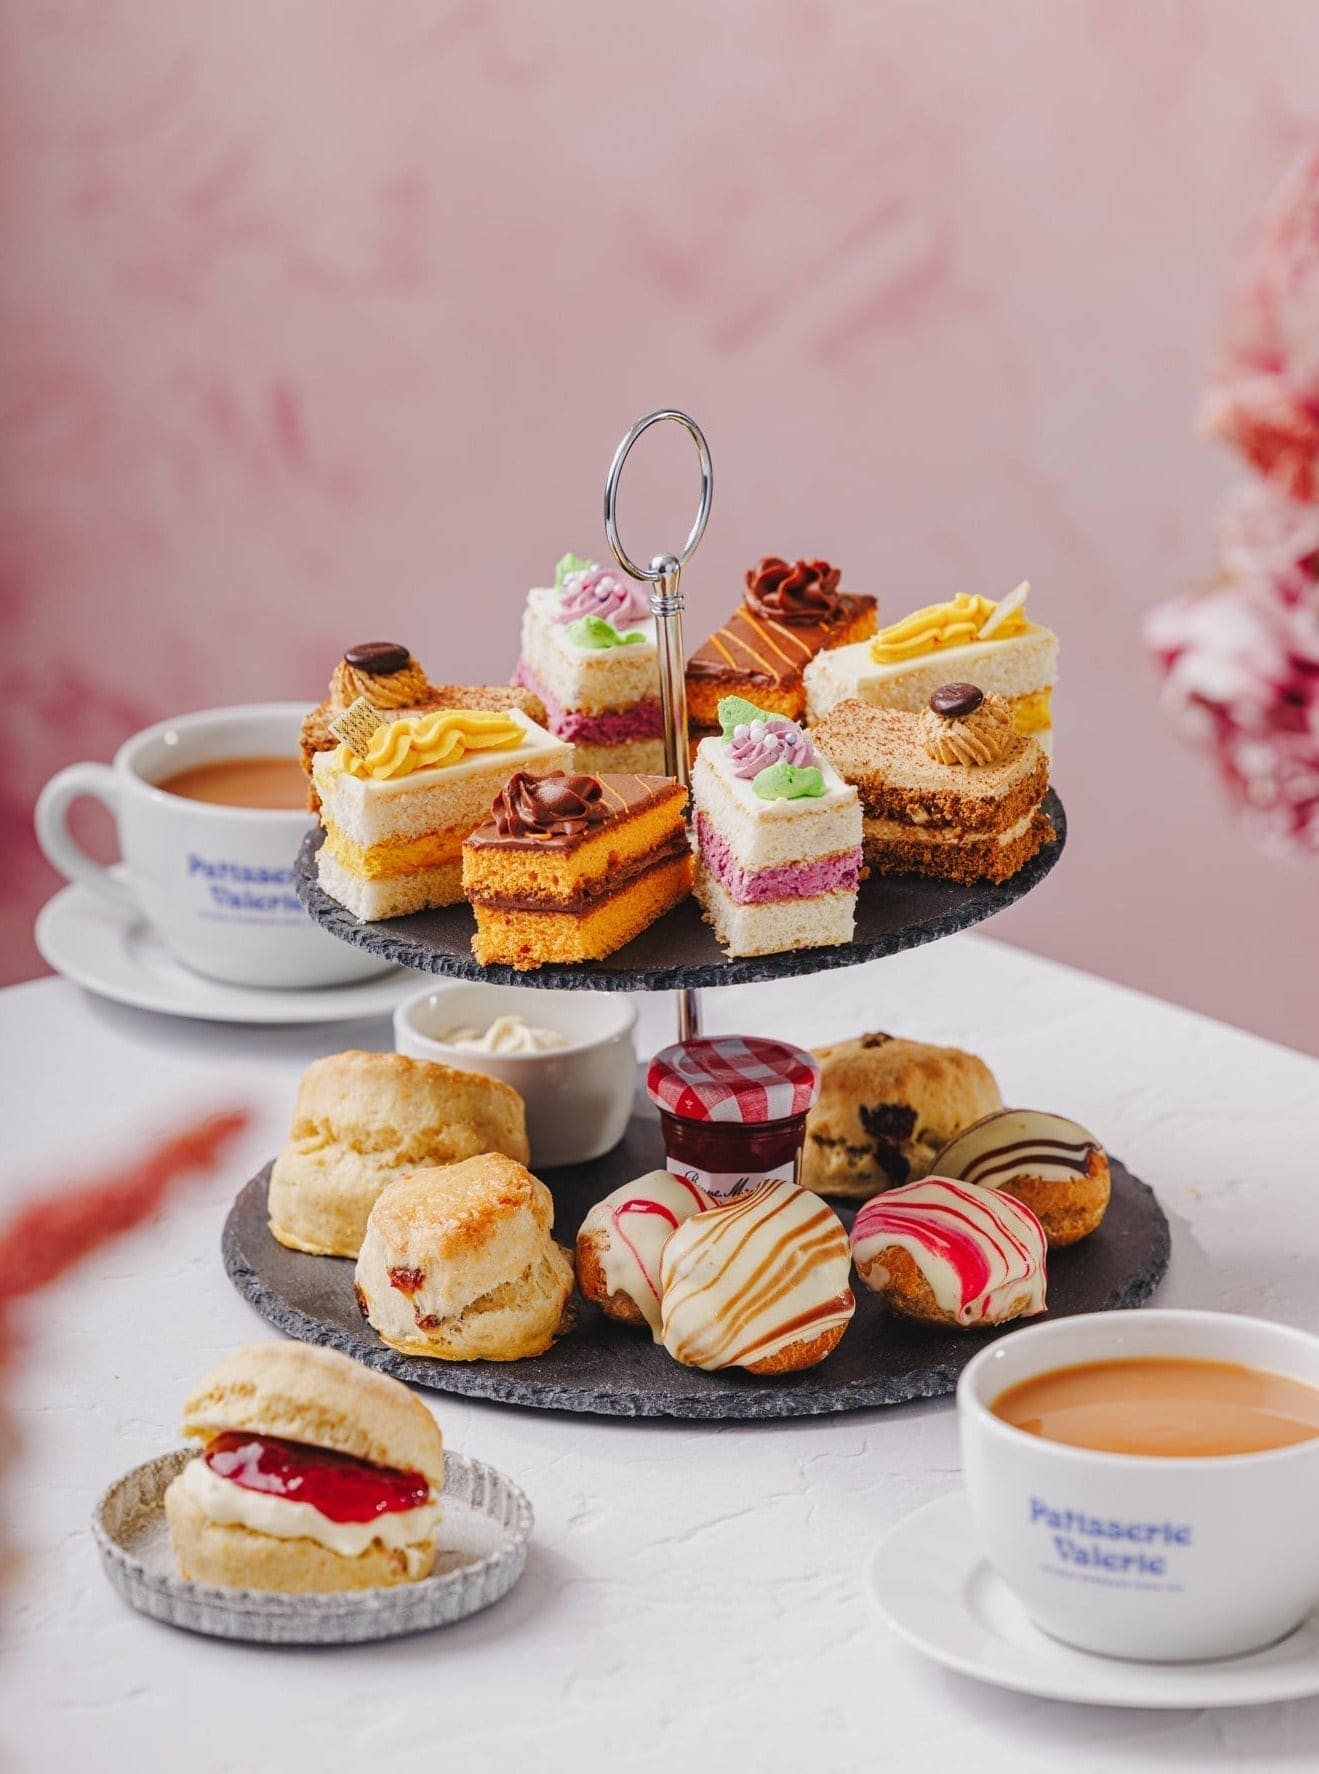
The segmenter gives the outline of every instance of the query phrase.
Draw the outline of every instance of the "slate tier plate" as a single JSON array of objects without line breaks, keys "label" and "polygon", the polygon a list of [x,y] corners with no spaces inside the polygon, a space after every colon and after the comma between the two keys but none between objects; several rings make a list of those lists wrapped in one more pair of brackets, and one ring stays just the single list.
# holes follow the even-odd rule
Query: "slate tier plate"
[{"label": "slate tier plate", "polygon": [[[951,1394],[963,1366],[987,1341],[1037,1319],[983,1332],[938,1331],[905,1324],[888,1314],[858,1281],[856,1314],[838,1348],[819,1367],[795,1376],[761,1379],[736,1369],[713,1375],[678,1365],[646,1333],[616,1324],[580,1300],[578,1326],[543,1356],[511,1363],[452,1363],[402,1356],[381,1342],[360,1314],[353,1293],[354,1264],[350,1260],[314,1257],[285,1249],[267,1229],[268,1166],[244,1188],[227,1218],[222,1241],[224,1267],[238,1290],[264,1318],[291,1337],[329,1346],[417,1386],[524,1406],[630,1417],[672,1417],[707,1420],[756,1420],[858,1410]],[[1110,1209],[1096,1234],[1049,1257],[1049,1316],[1139,1306],[1147,1300],[1167,1270],[1170,1248],[1168,1223],[1150,1189],[1110,1156],[1113,1191]],[[620,1146],[591,1164],[542,1173],[556,1201],[556,1237],[569,1246],[589,1207],[623,1182],[664,1164],[659,1124],[652,1112],[637,1111]],[[834,1203],[849,1225],[855,1207]]]},{"label": "slate tier plate", "polygon": [[566,989],[638,991],[742,984],[852,965],[932,942],[989,918],[1029,893],[1055,866],[1066,840],[1066,817],[1059,797],[1050,789],[1044,804],[1057,836],[1006,883],[968,886],[911,875],[877,875],[862,883],[858,899],[855,939],[850,944],[729,960],[690,897],[605,961],[549,966],[523,973],[504,965],[481,966],[472,955],[473,914],[466,903],[380,922],[362,923],[319,888],[315,858],[324,834],[317,827],[305,840],[295,867],[296,891],[312,918],[335,936],[395,963],[421,971],[500,984]]}]

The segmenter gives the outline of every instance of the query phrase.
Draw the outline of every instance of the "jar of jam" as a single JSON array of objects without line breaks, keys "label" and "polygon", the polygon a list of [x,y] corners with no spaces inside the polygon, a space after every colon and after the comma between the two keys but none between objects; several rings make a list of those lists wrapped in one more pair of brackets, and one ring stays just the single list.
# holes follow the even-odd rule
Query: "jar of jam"
[{"label": "jar of jam", "polygon": [[663,1049],[652,1059],[647,1076],[648,1095],[659,1109],[669,1171],[689,1179],[718,1199],[727,1199],[771,1180],[799,1180],[806,1116],[820,1092],[820,1067],[811,1053],[790,1044],[755,1036],[718,1036],[677,1043]]}]

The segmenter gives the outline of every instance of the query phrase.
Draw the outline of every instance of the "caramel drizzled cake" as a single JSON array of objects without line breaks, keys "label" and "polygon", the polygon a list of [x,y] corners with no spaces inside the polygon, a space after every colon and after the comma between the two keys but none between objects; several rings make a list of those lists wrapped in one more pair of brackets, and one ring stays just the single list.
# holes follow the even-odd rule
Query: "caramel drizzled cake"
[{"label": "caramel drizzled cake", "polygon": [[571,750],[520,711],[441,710],[379,723],[361,698],[339,723],[365,712],[368,735],[316,755],[313,774],[326,836],[317,860],[320,886],[362,922],[392,918],[462,900],[462,841],[486,818],[491,799],[513,770],[533,776],[562,770],[571,762]]},{"label": "caramel drizzled cake", "polygon": [[788,561],[768,556],[747,573],[744,600],[725,624],[695,651],[686,668],[689,717],[694,728],[706,732],[718,729],[718,703],[726,696],[740,696],[773,713],[799,721],[805,713],[804,666],[821,651],[864,640],[875,631],[877,601],[873,597],[839,592],[840,571],[823,561]]},{"label": "caramel drizzled cake", "polygon": [[851,940],[861,865],[861,812],[856,793],[795,723],[736,698],[725,698],[718,707],[723,736],[701,741],[691,779],[699,855],[694,891],[706,918],[730,956],[740,956],[843,943]]},{"label": "caramel drizzled cake", "polygon": [[590,772],[660,772],[665,767],[655,624],[645,592],[622,572],[569,554],[557,563],[554,586],[534,588],[528,594],[521,630],[521,651],[514,680],[543,701],[549,731],[574,746],[577,767]]},{"label": "caramel drizzled cake", "polygon": [[364,698],[374,710],[388,720],[446,709],[473,709],[500,713],[516,708],[543,727],[547,712],[539,697],[526,688],[513,685],[479,685],[431,684],[424,669],[405,646],[391,642],[370,642],[350,646],[334,669],[327,697],[303,719],[300,736],[300,758],[309,783],[309,804],[313,812],[320,810],[312,776],[316,753],[333,750],[340,742],[330,727],[357,699]]},{"label": "caramel drizzled cake", "polygon": [[569,963],[605,958],[627,943],[690,893],[694,860],[684,824],[686,792],[673,778],[653,775],[553,775],[537,777],[519,771],[509,779],[495,800],[491,819],[472,833],[463,847],[462,884],[477,919],[472,951],[482,964],[501,963],[524,971],[549,963]]},{"label": "caramel drizzled cake", "polygon": [[807,667],[804,675],[809,721],[816,724],[843,701],[854,700],[917,714],[940,685],[955,680],[969,681],[1008,700],[1016,732],[1036,738],[1046,753],[1052,755],[1052,691],[1058,672],[1058,638],[1052,631],[1026,618],[1029,584],[1025,581],[998,602],[982,596],[960,593],[948,601],[919,609],[864,642],[824,652]]},{"label": "caramel drizzled cake", "polygon": [[968,684],[941,685],[922,714],[877,708],[858,701],[842,702],[813,731],[814,742],[843,778],[857,787],[863,814],[863,852],[866,865],[883,873],[916,873],[970,884],[983,880],[1001,882],[1011,877],[1055,835],[1041,804],[1049,782],[1048,759],[1035,739],[1014,733],[1008,700]]}]

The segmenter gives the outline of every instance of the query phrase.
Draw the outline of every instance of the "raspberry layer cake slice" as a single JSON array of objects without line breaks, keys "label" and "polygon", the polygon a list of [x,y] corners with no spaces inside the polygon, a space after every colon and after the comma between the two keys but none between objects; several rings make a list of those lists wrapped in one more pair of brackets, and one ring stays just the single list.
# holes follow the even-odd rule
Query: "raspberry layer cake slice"
[{"label": "raspberry layer cake slice", "polygon": [[1030,588],[1026,581],[1000,601],[960,593],[947,602],[922,608],[863,643],[833,650],[814,659],[804,673],[809,721],[816,724],[843,701],[855,699],[880,707],[919,713],[939,686],[953,680],[970,681],[1009,700],[1015,731],[1035,737],[1048,755],[1052,753],[1052,692],[1058,669],[1058,638],[1052,631],[1027,619],[1025,607]]},{"label": "raspberry layer cake slice", "polygon": [[718,729],[718,704],[726,695],[747,698],[769,712],[800,720],[806,710],[802,670],[819,652],[864,640],[876,630],[876,598],[839,591],[841,572],[824,561],[787,561],[768,556],[746,574],[746,589],[741,606],[692,656],[686,669],[689,715],[693,728],[708,733]]},{"label": "raspberry layer cake slice", "polygon": [[881,709],[854,700],[841,703],[813,731],[815,742],[842,777],[857,788],[862,805],[864,858],[868,866],[883,873],[914,873],[966,883],[1008,880],[1055,835],[1041,804],[1050,780],[1047,756],[1034,738],[1015,733],[1008,699],[964,683],[938,687],[921,714]]},{"label": "raspberry layer cake slice", "polygon": [[510,778],[495,801],[491,819],[472,834],[463,847],[463,887],[476,915],[473,953],[483,965],[501,963],[524,971],[548,964],[603,959],[625,945],[689,894],[692,885],[693,857],[684,822],[686,791],[673,778],[645,774],[532,776],[520,771]]},{"label": "raspberry layer cake slice", "polygon": [[704,739],[698,748],[692,783],[698,851],[695,892],[705,916],[731,957],[850,942],[861,868],[861,810],[856,793],[795,723],[737,698],[725,698],[718,707],[723,737]]},{"label": "raspberry layer cake slice", "polygon": [[574,745],[576,766],[588,772],[661,772],[664,764],[656,632],[645,592],[620,571],[568,554],[557,565],[554,585],[529,591],[522,625],[521,652],[514,681],[542,699],[551,733]]},{"label": "raspberry layer cake slice", "polygon": [[380,724],[358,754],[346,741],[314,758],[313,779],[326,836],[317,860],[321,887],[362,922],[388,919],[462,900],[461,857],[463,841],[487,816],[491,799],[514,769],[539,775],[563,769],[571,763],[572,751],[515,707],[504,712],[447,709]]}]

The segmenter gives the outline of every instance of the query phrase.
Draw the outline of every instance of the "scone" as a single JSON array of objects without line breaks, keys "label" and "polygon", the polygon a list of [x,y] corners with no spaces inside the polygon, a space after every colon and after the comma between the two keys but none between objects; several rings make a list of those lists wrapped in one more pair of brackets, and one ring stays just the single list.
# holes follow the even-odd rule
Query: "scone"
[{"label": "scone", "polygon": [[715,1199],[691,1180],[659,1169],[623,1185],[590,1209],[578,1232],[575,1252],[578,1289],[584,1298],[599,1305],[608,1318],[634,1325],[648,1325],[656,1342],[660,1340],[660,1258],[665,1244],[676,1228],[694,1214],[717,1206]]},{"label": "scone", "polygon": [[689,1218],[668,1237],[660,1257],[661,1341],[679,1363],[712,1371],[737,1366],[759,1375],[787,1374],[817,1365],[837,1346],[854,1312],[847,1233],[835,1213],[819,1197],[786,1180],[765,1183]]},{"label": "scone", "polygon": [[371,1210],[355,1273],[355,1290],[363,1314],[384,1342],[404,1353],[453,1360],[511,1361],[543,1353],[571,1323],[567,1308],[574,1281],[571,1255],[551,1237],[554,1209],[550,1190],[519,1163],[498,1154],[489,1153],[449,1166],[417,1170],[389,1184]]},{"label": "scone", "polygon": [[935,1153],[965,1127],[1002,1106],[994,1075],[980,1058],[955,1048],[937,1046],[874,1032],[814,1050],[822,1071],[821,1092],[807,1119],[801,1182],[820,1194],[860,1197],[923,1177],[930,1171]]},{"label": "scone", "polygon": [[955,1138],[936,1157],[933,1167],[939,1174],[1002,1191],[1027,1205],[1044,1226],[1050,1248],[1065,1247],[1092,1233],[1102,1221],[1110,1200],[1111,1182],[1107,1156],[1096,1138],[1079,1124],[1063,1117],[1038,1111],[1006,1109],[978,1121]]},{"label": "scone", "polygon": [[975,1185],[933,1176],[877,1194],[857,1212],[851,1235],[852,1254],[861,1279],[895,1314],[919,1323],[944,1328],[985,1328],[1045,1310],[1046,1242],[1043,1227],[1027,1207],[1009,1196]]},{"label": "scone", "polygon": [[272,1167],[268,1201],[270,1231],[280,1243],[312,1255],[357,1256],[371,1208],[387,1182],[406,1172],[494,1151],[524,1162],[529,1158],[523,1099],[511,1086],[485,1075],[399,1055],[349,1051],[314,1061],[301,1079],[288,1141]]},{"label": "scone", "polygon": [[272,1342],[250,1345],[220,1360],[185,1404],[182,1431],[205,1445],[166,1489],[164,1507],[172,1550],[183,1577],[210,1585],[296,1593],[369,1589],[419,1580],[432,1571],[444,1476],[443,1436],[430,1412],[404,1385],[330,1350],[296,1343]]}]

